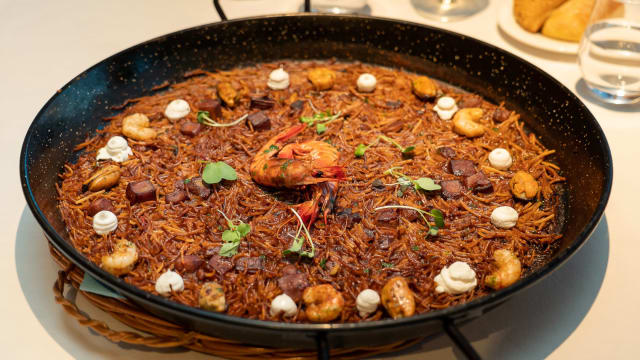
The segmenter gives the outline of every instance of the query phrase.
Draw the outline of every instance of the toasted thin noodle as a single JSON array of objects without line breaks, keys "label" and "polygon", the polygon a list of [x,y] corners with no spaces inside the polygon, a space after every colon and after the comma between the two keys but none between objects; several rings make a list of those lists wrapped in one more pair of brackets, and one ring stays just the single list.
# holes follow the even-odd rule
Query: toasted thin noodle
[{"label": "toasted thin noodle", "polygon": [[[122,113],[114,116],[104,130],[75,147],[84,150],[76,163],[65,165],[57,189],[60,210],[73,245],[93,262],[100,264],[102,256],[110,253],[117,239],[125,238],[137,244],[139,259],[134,269],[123,280],[153,294],[155,279],[186,255],[197,255],[206,262],[218,252],[227,223],[217,210],[223,211],[230,219],[241,220],[252,225],[252,231],[242,240],[238,254],[228,259],[237,265],[241,257],[262,257],[263,269],[254,272],[236,267],[222,276],[209,264],[192,273],[182,271],[186,290],[170,295],[171,300],[197,307],[199,290],[204,282],[217,281],[224,287],[228,314],[250,318],[307,323],[304,311],[289,319],[272,319],[268,312],[270,301],[282,292],[277,283],[284,266],[291,262],[308,277],[310,284],[330,283],[344,295],[345,307],[337,322],[362,322],[355,307],[355,296],[366,287],[379,291],[389,277],[401,275],[407,278],[415,295],[418,314],[467,302],[490,292],[483,279],[494,270],[493,251],[503,248],[513,250],[521,261],[525,275],[546,262],[554,250],[560,226],[558,212],[562,178],[560,168],[552,162],[553,150],[547,150],[534,135],[527,132],[516,113],[500,124],[491,117],[496,106],[484,101],[480,106],[485,114],[480,121],[489,129],[484,136],[470,140],[451,132],[451,121],[443,121],[431,110],[435,102],[422,102],[411,93],[410,73],[360,64],[323,63],[337,72],[336,84],[330,91],[314,92],[306,77],[308,69],[318,65],[312,62],[284,62],[292,80],[288,90],[269,91],[265,79],[279,64],[275,63],[217,72],[195,72],[185,81],[152,96],[128,100]],[[311,198],[308,189],[267,189],[254,183],[248,171],[252,158],[268,138],[299,122],[299,116],[313,116],[308,99],[320,110],[342,111],[344,119],[331,122],[322,136],[311,127],[290,141],[327,140],[339,149],[348,180],[339,185],[335,211],[310,229],[316,250],[314,259],[283,258],[282,251],[290,247],[298,225],[287,207]],[[118,185],[106,192],[82,193],[81,184],[96,168],[95,152],[112,136],[121,135],[122,118],[133,113],[145,113],[159,134],[152,142],[128,141],[135,154],[122,164],[122,175]],[[264,112],[271,120],[271,129],[258,131],[242,124],[233,127],[205,128],[195,137],[183,136],[178,130],[185,121],[196,121],[198,100],[216,96],[215,86],[221,81],[230,81],[239,91],[239,104],[231,109],[223,107],[223,118],[215,121],[230,122],[249,111],[249,95],[270,94],[277,106]],[[436,149],[445,146],[455,149],[457,159],[472,159],[494,184],[492,193],[475,193],[465,190],[462,197],[448,201],[437,192],[416,191],[411,187],[391,186],[373,187],[375,179],[385,184],[397,183],[397,178],[383,173],[394,165],[411,178],[428,177],[438,180],[462,179],[445,171],[447,160]],[[166,202],[165,195],[185,186],[182,180],[199,176],[204,165],[201,161],[224,161],[238,172],[238,180],[214,185],[208,200],[187,192],[187,200],[173,205]],[[472,291],[456,296],[435,293],[434,278],[443,267],[455,261],[467,261],[476,272],[479,285]],[[87,211],[90,201],[100,196],[112,200],[119,222],[117,231],[103,237],[94,233]],[[389,224],[382,221],[374,208],[387,205],[406,205],[429,211],[435,208],[445,213],[445,226],[437,236],[427,236],[428,227],[413,210],[390,210],[399,216]],[[508,182],[517,170],[529,171],[542,185],[538,198],[530,202],[516,201],[511,194]],[[128,182],[149,179],[157,186],[157,200],[131,205],[124,194]],[[507,230],[494,227],[489,220],[492,209],[501,205],[513,206],[521,215],[516,227]],[[369,148],[362,159],[353,156],[356,145],[373,143],[381,135],[389,136],[404,146],[416,146],[413,159],[404,159],[397,147],[382,141]],[[501,171],[490,167],[487,154],[496,147],[506,148],[515,158],[510,170]],[[162,115],[169,101],[180,98],[189,102],[192,112],[185,118],[172,122]],[[362,72],[373,73],[379,81],[374,93],[358,93],[353,86]],[[346,207],[363,217],[352,225],[336,213]],[[459,101],[469,96],[442,84],[441,91]],[[288,107],[298,99],[305,101],[304,109],[297,114]],[[382,307],[366,321],[388,317]]]}]

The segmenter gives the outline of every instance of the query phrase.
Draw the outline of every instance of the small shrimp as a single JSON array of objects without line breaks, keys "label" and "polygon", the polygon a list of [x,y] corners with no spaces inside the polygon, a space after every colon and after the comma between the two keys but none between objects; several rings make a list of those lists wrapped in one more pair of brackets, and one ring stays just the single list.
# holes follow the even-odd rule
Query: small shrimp
[{"label": "small shrimp", "polygon": [[511,191],[515,197],[524,200],[529,200],[534,198],[538,194],[540,187],[538,183],[534,177],[530,174],[526,172],[522,171],[517,171],[509,183]]},{"label": "small shrimp", "polygon": [[504,288],[514,283],[520,278],[521,272],[521,264],[518,258],[512,251],[504,249],[499,249],[494,252],[493,256],[498,268],[497,270],[490,275],[486,277],[485,281],[486,285],[496,290]]},{"label": "small shrimp", "polygon": [[329,322],[337,318],[341,313],[344,306],[344,299],[340,292],[338,292],[331,284],[324,284],[306,288],[302,296],[303,300],[306,305],[306,314],[308,319],[313,322]]},{"label": "small shrimp", "polygon": [[381,300],[383,305],[387,311],[394,319],[412,316],[415,312],[415,301],[413,293],[409,288],[408,284],[405,278],[399,276],[389,279],[381,291]]},{"label": "small shrimp", "polygon": [[102,268],[115,276],[118,276],[126,274],[132,270],[138,258],[137,246],[133,243],[124,239],[120,239],[115,244],[113,253],[110,255],[106,255],[102,257]]},{"label": "small shrimp", "polygon": [[137,140],[143,141],[152,139],[156,137],[157,135],[155,130],[150,128],[148,116],[139,113],[135,113],[124,118],[122,124],[122,131],[124,135],[130,138]]},{"label": "small shrimp", "polygon": [[329,144],[321,141],[309,141],[284,145],[285,142],[298,134],[306,128],[306,124],[300,124],[286,130],[271,139],[260,149],[250,165],[250,176],[259,184],[270,187],[280,187],[296,189],[311,185],[313,189],[312,199],[297,206],[303,221],[310,226],[316,219],[319,205],[322,204],[326,223],[326,216],[332,209],[337,190],[338,181],[345,177],[343,168],[337,165],[339,158],[339,151]]},{"label": "small shrimp", "polygon": [[460,110],[454,115],[453,122],[453,131],[461,135],[471,138],[480,136],[484,134],[485,130],[484,126],[475,121],[478,120],[483,116],[483,110],[480,108],[465,108]]}]

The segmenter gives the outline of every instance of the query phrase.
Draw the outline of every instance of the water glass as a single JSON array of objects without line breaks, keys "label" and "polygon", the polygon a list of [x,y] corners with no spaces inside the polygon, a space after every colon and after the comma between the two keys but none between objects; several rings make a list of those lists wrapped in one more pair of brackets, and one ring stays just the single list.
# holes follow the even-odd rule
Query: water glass
[{"label": "water glass", "polygon": [[617,104],[627,104],[640,102],[640,0],[596,0],[590,19],[581,41],[578,55],[578,59],[584,80],[593,93],[605,102]]}]

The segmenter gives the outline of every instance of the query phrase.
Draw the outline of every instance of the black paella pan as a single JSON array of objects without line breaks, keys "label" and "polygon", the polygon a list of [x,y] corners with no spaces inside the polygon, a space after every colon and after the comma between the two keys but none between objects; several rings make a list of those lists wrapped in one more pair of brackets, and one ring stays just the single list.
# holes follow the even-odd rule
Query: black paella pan
[{"label": "black paella pan", "polygon": [[[476,318],[554,271],[583,245],[601,218],[610,193],[612,181],[612,159],[606,139],[595,118],[572,92],[538,68],[511,54],[485,43],[462,35],[409,22],[362,16],[294,14],[225,21],[180,31],[145,42],[105,59],[71,80],[44,105],[29,128],[23,144],[20,162],[20,177],[27,203],[51,243],[74,263],[113,290],[158,316],[203,333],[261,346],[318,348],[321,357],[326,355],[329,347],[350,347],[385,344],[446,331],[466,354],[473,357],[474,353],[455,328],[455,324]],[[423,73],[463,89],[474,92],[495,103],[504,101],[507,107],[519,112],[529,129],[537,133],[546,146],[557,150],[554,160],[563,168],[567,183],[565,228],[559,249],[550,262],[509,287],[464,304],[403,319],[341,324],[294,324],[246,319],[189,307],[143,291],[103,271],[72,247],[57,207],[55,185],[64,163],[75,159],[73,147],[105,124],[100,119],[116,114],[113,108],[128,99],[150,94],[154,86],[182,81],[184,73],[196,69],[226,69],[248,64],[286,59],[330,59],[358,61]]]}]

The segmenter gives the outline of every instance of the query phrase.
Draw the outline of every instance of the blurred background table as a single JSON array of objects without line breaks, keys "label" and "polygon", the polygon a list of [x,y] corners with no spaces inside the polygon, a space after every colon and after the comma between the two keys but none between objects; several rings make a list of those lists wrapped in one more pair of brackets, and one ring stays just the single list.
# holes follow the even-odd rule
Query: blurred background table
[{"label": "blurred background table", "polygon": [[[100,1],[67,0],[49,1],[23,0],[18,1],[0,0],[0,108],[7,112],[0,124],[1,147],[4,157],[0,187],[3,191],[0,224],[4,232],[0,242],[0,269],[3,274],[0,314],[0,342],[6,359],[30,358],[63,359],[73,358],[206,359],[205,355],[178,349],[162,351],[112,343],[79,325],[54,302],[51,288],[57,269],[50,257],[41,231],[25,204],[18,178],[18,157],[24,134],[39,109],[66,82],[88,67],[121,50],[146,40],[174,31],[219,20],[210,0],[122,0]],[[596,102],[587,92],[574,56],[548,53],[522,44],[502,33],[496,25],[498,11],[503,1],[493,0],[478,14],[458,22],[439,23],[420,17],[408,0],[368,0],[372,15],[407,20],[441,27],[471,36],[505,49],[533,63],[556,78],[581,98],[603,127],[611,146],[614,162],[614,187],[605,216],[590,240],[567,264],[550,276],[485,316],[461,328],[484,358],[553,359],[640,358],[638,335],[640,331],[640,291],[638,254],[640,250],[640,222],[635,218],[640,202],[638,157],[640,153],[640,105],[617,107]],[[254,1],[222,0],[225,11],[230,18],[299,11],[300,0]],[[460,358],[460,354],[445,335],[384,358],[419,359],[427,356],[437,359]],[[104,320],[117,329],[125,328],[78,296],[79,306],[95,318]]]}]

